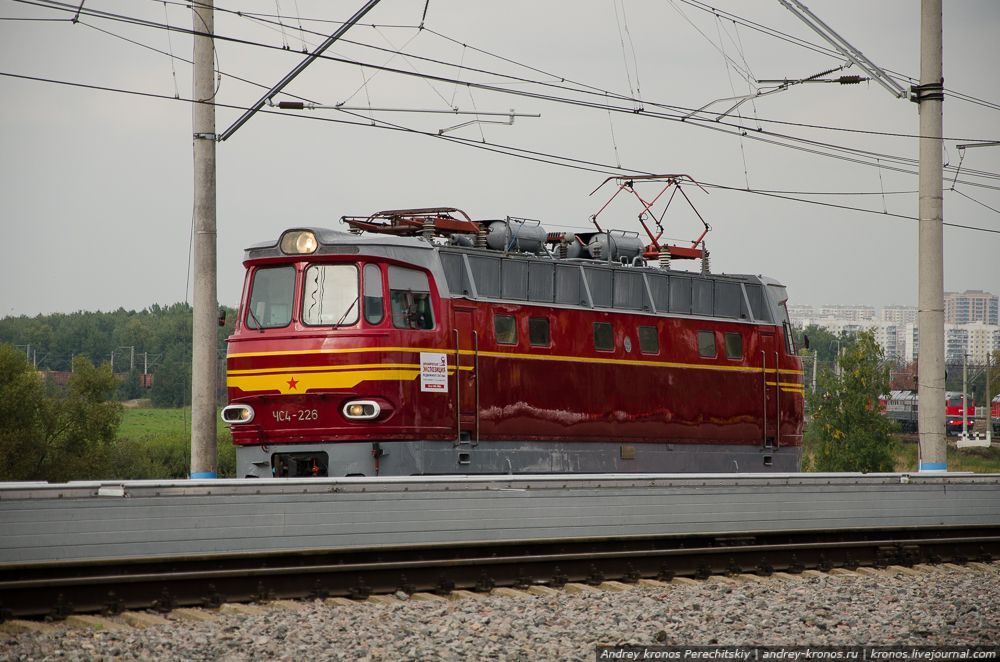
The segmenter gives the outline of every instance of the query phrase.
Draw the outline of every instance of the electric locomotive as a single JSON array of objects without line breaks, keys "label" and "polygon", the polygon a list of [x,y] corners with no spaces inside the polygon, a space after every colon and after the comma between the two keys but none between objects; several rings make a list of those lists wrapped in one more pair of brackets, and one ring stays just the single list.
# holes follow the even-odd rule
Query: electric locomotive
[{"label": "electric locomotive", "polygon": [[[889,396],[880,400],[882,411],[885,416],[899,424],[901,433],[914,433],[918,431],[918,417],[919,405],[917,392],[910,390],[893,390]],[[959,392],[947,391],[945,395],[945,430],[947,435],[961,435],[963,427],[963,394]],[[975,407],[974,399],[970,398],[966,408],[966,419],[967,425],[966,432],[974,431]]]},{"label": "electric locomotive", "polygon": [[[245,251],[246,277],[235,331],[228,340],[227,379],[229,402],[222,416],[231,427],[239,477],[266,477],[603,472],[742,472],[799,470],[803,419],[803,370],[792,343],[784,286],[767,276],[710,274],[703,238],[690,247],[641,242],[637,234],[596,229],[593,233],[550,233],[527,219],[474,220],[455,208],[391,210],[366,217],[342,217],[349,231],[297,227]],[[671,258],[701,258],[701,272],[669,269]]]}]

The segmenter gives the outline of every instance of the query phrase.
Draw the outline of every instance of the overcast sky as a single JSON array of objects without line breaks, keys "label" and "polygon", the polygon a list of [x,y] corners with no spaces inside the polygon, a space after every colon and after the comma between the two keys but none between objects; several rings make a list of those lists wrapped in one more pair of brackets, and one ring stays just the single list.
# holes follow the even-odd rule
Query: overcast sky
[{"label": "overcast sky", "polygon": [[[917,179],[914,165],[893,158],[916,159],[917,139],[774,123],[764,120],[910,135],[918,133],[917,106],[876,85],[802,84],[744,105],[718,125],[651,117],[651,111],[678,115],[662,105],[696,109],[715,99],[748,93],[746,73],[753,79],[800,79],[843,64],[842,60],[722,19],[682,1],[581,0],[560,3],[431,0],[420,32],[425,0],[383,0],[347,38],[482,71],[455,68],[342,42],[326,53],[331,56],[509,89],[633,107],[602,92],[643,98],[643,113],[615,113],[327,61],[317,62],[285,90],[320,104],[363,107],[357,114],[320,110],[257,115],[218,148],[218,259],[220,304],[237,304],[243,277],[242,250],[291,226],[339,227],[339,217],[402,207],[455,206],[478,218],[517,216],[541,219],[548,229],[584,228],[611,191],[591,192],[616,165],[635,172],[687,173],[701,181],[874,210],[876,215],[734,191],[685,189],[713,230],[708,236],[713,271],[768,274],[786,283],[793,303],[917,304],[917,222],[887,215],[917,216]],[[190,299],[187,276],[192,197],[191,110],[191,79],[191,37],[86,14],[99,10],[190,29],[191,13],[182,2],[88,0],[78,23],[64,11],[0,0],[0,72],[167,96],[150,98],[1,76],[0,84],[0,316],[86,310],[138,309]],[[234,76],[270,87],[323,39],[309,31],[330,32],[362,4],[361,0],[222,1],[217,7],[269,16],[259,21],[217,10],[216,33],[252,43],[217,40],[217,63],[223,74],[216,102],[245,108],[264,91]],[[1000,139],[1000,4],[994,0],[944,2],[945,87],[993,104],[993,108],[948,97],[944,113],[945,157],[951,167],[960,164],[957,144]],[[880,67],[919,77],[919,1],[808,0],[809,8]],[[953,190],[945,193],[945,222],[1000,230],[1000,147],[967,149]],[[945,227],[945,290],[1000,290],[1000,234]],[[369,107],[539,113],[541,118],[518,118],[513,125],[475,124],[445,133],[466,143],[366,126]],[[777,1],[712,1],[711,5],[817,45],[821,40]],[[467,116],[374,112],[371,118],[433,134],[473,118]],[[510,146],[590,163],[597,172],[554,166],[473,147]],[[665,218],[668,236],[691,240],[701,224],[677,202]],[[635,204],[621,199],[600,217],[610,227],[638,230]],[[220,133],[241,113],[225,106],[217,112]],[[862,149],[881,155],[874,158],[837,148]],[[808,195],[802,192],[866,193],[870,195]]]}]

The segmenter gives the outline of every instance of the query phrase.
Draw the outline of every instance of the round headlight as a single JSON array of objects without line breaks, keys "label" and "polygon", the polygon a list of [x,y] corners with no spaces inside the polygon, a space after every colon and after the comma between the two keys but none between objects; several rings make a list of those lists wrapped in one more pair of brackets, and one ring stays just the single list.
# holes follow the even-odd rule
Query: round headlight
[{"label": "round headlight", "polygon": [[282,237],[280,243],[280,248],[283,253],[288,254],[310,254],[316,251],[318,247],[318,241],[315,235],[312,231],[304,230],[293,230],[285,233]]}]

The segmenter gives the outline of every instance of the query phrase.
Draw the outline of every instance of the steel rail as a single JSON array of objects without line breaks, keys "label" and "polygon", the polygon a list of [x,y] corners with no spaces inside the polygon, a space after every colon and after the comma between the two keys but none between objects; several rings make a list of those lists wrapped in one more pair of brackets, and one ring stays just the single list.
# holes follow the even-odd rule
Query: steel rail
[{"label": "steel rail", "polygon": [[1000,527],[950,527],[891,530],[865,530],[730,536],[532,543],[502,543],[463,548],[406,548],[306,554],[273,554],[255,556],[161,559],[124,563],[50,564],[0,569],[0,620],[13,617],[60,618],[75,612],[115,613],[124,609],[170,609],[178,605],[216,606],[224,601],[252,601],[337,595],[362,598],[370,593],[427,590],[445,593],[457,587],[488,590],[495,586],[520,586],[538,583],[560,585],[572,580],[597,583],[609,578],[633,581],[643,577],[706,576],[747,572],[766,575],[776,570],[796,572],[806,569],[951,561],[962,563],[972,558],[987,561],[1000,557]]}]

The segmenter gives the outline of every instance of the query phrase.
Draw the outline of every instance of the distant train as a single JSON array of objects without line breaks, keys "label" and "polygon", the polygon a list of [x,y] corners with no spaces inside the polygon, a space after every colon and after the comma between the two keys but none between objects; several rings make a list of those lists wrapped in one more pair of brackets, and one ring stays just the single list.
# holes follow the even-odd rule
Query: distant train
[{"label": "distant train", "polygon": [[[902,432],[918,432],[918,392],[908,390],[894,390],[886,397],[879,400],[883,412],[886,417],[898,423]],[[962,393],[948,391],[945,395],[945,424],[946,434],[953,435],[961,435],[963,422],[962,407]],[[973,432],[976,409],[974,398],[970,397],[966,406],[967,432]]]},{"label": "distant train", "polygon": [[228,340],[227,381],[230,404],[222,411],[237,447],[237,472],[243,477],[604,472],[731,472],[799,470],[803,421],[803,369],[793,347],[784,287],[774,279],[753,275],[728,275],[699,273],[666,269],[670,258],[701,256],[701,249],[643,244],[634,232],[548,233],[536,222],[514,219],[477,221],[455,208],[394,210],[344,219],[351,232],[298,227],[245,251],[246,279],[235,331]]}]

